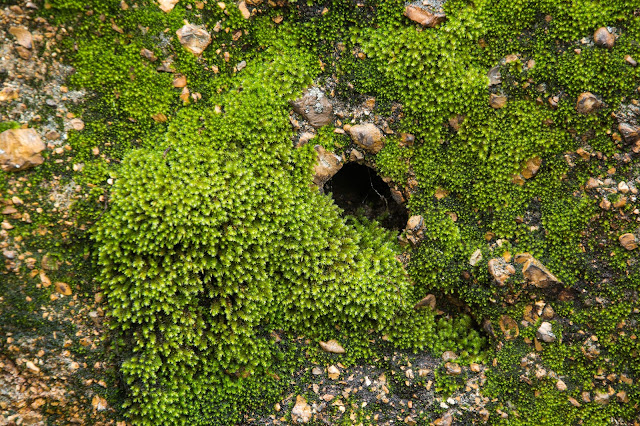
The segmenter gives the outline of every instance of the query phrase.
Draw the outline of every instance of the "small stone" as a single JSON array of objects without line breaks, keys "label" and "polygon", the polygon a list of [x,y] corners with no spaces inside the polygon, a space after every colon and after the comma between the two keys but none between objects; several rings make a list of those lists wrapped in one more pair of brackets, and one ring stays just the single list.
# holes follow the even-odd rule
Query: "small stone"
[{"label": "small stone", "polygon": [[631,233],[625,233],[620,236],[619,239],[620,244],[627,250],[633,250],[637,248],[639,242],[635,235]]},{"label": "small stone", "polygon": [[481,261],[483,257],[481,249],[476,249],[472,254],[469,259],[469,263],[471,266],[475,266]]},{"label": "small stone", "polygon": [[312,374],[315,375],[321,375],[323,373],[323,369],[317,366],[316,366],[312,368]]},{"label": "small stone", "polygon": [[542,315],[543,318],[548,320],[552,319],[555,315],[555,313],[551,305],[547,304],[543,310]]},{"label": "small stone", "polygon": [[39,373],[40,372],[40,368],[30,361],[27,361],[25,364],[26,368],[31,371],[35,373]]},{"label": "small stone", "polygon": [[520,172],[524,179],[529,179],[536,175],[542,163],[542,159],[539,157],[535,157],[530,159],[526,162],[524,169]]},{"label": "small stone", "polygon": [[524,277],[527,282],[538,288],[545,288],[560,283],[560,280],[556,277],[541,263],[536,259],[530,256],[524,263],[522,271]]},{"label": "small stone", "polygon": [[603,185],[603,183],[601,180],[590,177],[585,185],[586,188],[588,189],[592,189],[597,188]]},{"label": "small stone", "polygon": [[174,78],[172,83],[173,87],[178,88],[182,88],[186,86],[187,85],[187,81],[186,76],[181,74],[177,74]]},{"label": "small stone", "polygon": [[353,126],[349,129],[349,133],[354,143],[368,152],[375,154],[381,151],[384,145],[384,140],[382,132],[372,123],[365,123]]},{"label": "small stone", "polygon": [[344,348],[335,340],[334,341],[333,339],[326,342],[320,341],[319,344],[324,351],[326,352],[339,354],[343,354],[346,352]]},{"label": "small stone", "polygon": [[499,321],[499,325],[501,330],[504,334],[506,340],[512,340],[516,338],[519,334],[519,328],[517,324],[514,319],[506,315],[502,315]]},{"label": "small stone", "polygon": [[352,149],[350,153],[349,161],[355,162],[360,161],[364,159],[364,155],[360,151],[356,149]]},{"label": "small stone", "polygon": [[620,197],[614,201],[613,206],[615,208],[621,208],[625,206],[626,206],[627,202],[628,201],[626,196],[622,196]]},{"label": "small stone", "polygon": [[428,307],[432,309],[436,309],[436,298],[433,294],[429,294],[426,296],[414,305],[413,309],[419,309],[424,307]]},{"label": "small stone", "polygon": [[556,336],[552,331],[552,327],[551,323],[547,322],[543,322],[538,329],[536,335],[542,341],[547,343],[551,343],[556,340]]},{"label": "small stone", "polygon": [[445,370],[448,375],[458,375],[462,373],[462,369],[461,369],[460,365],[454,363],[448,362],[444,365]]},{"label": "small stone", "polygon": [[581,404],[574,398],[570,396],[568,396],[568,399],[571,404],[576,407],[581,407]]},{"label": "small stone", "polygon": [[514,266],[508,263],[501,257],[489,260],[488,265],[489,272],[492,276],[498,285],[503,286],[507,280],[516,272]]},{"label": "small stone", "polygon": [[10,27],[9,33],[15,37],[19,45],[27,49],[32,49],[32,36],[28,29],[21,27]]},{"label": "small stone", "polygon": [[245,68],[247,64],[246,61],[243,60],[237,64],[236,69],[238,72]]},{"label": "small stone", "polygon": [[198,56],[202,54],[202,53],[211,42],[211,37],[204,27],[188,23],[187,23],[176,32],[180,42],[188,51]]},{"label": "small stone", "polygon": [[95,395],[92,399],[92,406],[94,410],[99,411],[103,411],[107,409],[108,405],[107,401],[103,398],[98,395]]},{"label": "small stone", "polygon": [[57,282],[54,284],[57,292],[64,295],[71,295],[72,291],[70,287],[67,283],[61,282]]},{"label": "small stone", "polygon": [[476,363],[471,363],[470,366],[470,370],[475,373],[479,373],[481,370],[481,365]]},{"label": "small stone", "polygon": [[626,182],[622,181],[618,183],[618,189],[621,193],[625,194],[629,192],[629,187]]},{"label": "small stone", "polygon": [[406,229],[409,231],[416,231],[422,228],[424,223],[424,219],[422,216],[418,215],[414,215],[409,218],[407,222]]},{"label": "small stone", "polygon": [[559,379],[556,383],[556,388],[560,391],[566,391],[567,389],[567,387],[564,381],[560,380]]},{"label": "small stone", "polygon": [[435,27],[441,23],[446,19],[446,15],[443,13],[433,13],[421,7],[414,5],[407,5],[403,14],[411,20],[420,24],[427,27]]},{"label": "small stone", "polygon": [[306,400],[303,396],[299,395],[296,398],[296,403],[293,408],[291,414],[294,422],[299,423],[307,423],[311,420],[312,416],[312,411]]},{"label": "small stone", "polygon": [[140,50],[140,55],[151,62],[155,62],[157,59],[153,51],[152,51],[148,49],[144,48]]},{"label": "small stone", "polygon": [[319,88],[315,87],[311,87],[303,93],[302,97],[290,103],[295,112],[303,116],[313,127],[318,128],[326,125],[332,122],[333,118],[333,108],[324,92]]},{"label": "small stone", "polygon": [[455,352],[451,351],[445,351],[444,353],[443,351],[442,358],[444,362],[446,362],[454,360],[458,358],[457,354]]},{"label": "small stone", "polygon": [[178,2],[180,0],[158,0],[159,7],[163,12],[167,13],[171,11],[175,6]]},{"label": "small stone", "polygon": [[39,153],[45,149],[45,145],[38,134],[34,129],[10,129],[0,133],[0,167],[3,171],[8,172],[24,170],[43,163],[44,159]]},{"label": "small stone", "polygon": [[318,159],[314,167],[314,174],[313,181],[316,186],[321,187],[343,167],[342,158],[341,157],[332,152],[328,152],[320,145],[316,145],[314,148],[318,155]]},{"label": "small stone", "polygon": [[609,31],[606,27],[600,27],[595,31],[593,36],[595,44],[598,46],[609,49],[612,48],[615,42],[615,37]]},{"label": "small stone", "polygon": [[333,380],[337,380],[340,375],[340,371],[337,367],[332,365],[327,369],[328,377]]},{"label": "small stone", "polygon": [[617,400],[622,403],[627,403],[629,402],[629,398],[626,392],[626,391],[623,390],[616,393]]},{"label": "small stone", "polygon": [[497,85],[501,83],[501,77],[500,68],[499,66],[495,66],[489,70],[487,74],[487,75],[489,79],[489,87]]},{"label": "small stone", "polygon": [[85,124],[82,120],[78,118],[74,118],[69,122],[72,128],[77,131],[81,131],[85,128]]},{"label": "small stone", "polygon": [[490,96],[490,106],[495,109],[500,109],[505,107],[507,103],[507,96],[494,94],[492,93]]},{"label": "small stone", "polygon": [[578,97],[576,106],[576,110],[581,114],[587,115],[595,112],[601,108],[603,104],[595,95],[590,92],[582,92]]},{"label": "small stone", "polygon": [[13,100],[17,99],[19,96],[19,90],[18,90],[8,86],[3,88],[0,92],[0,102],[12,101]]},{"label": "small stone", "polygon": [[625,57],[624,58],[627,63],[633,67],[635,67],[637,66],[637,62],[634,58],[629,55],[625,55]]},{"label": "small stone", "polygon": [[251,13],[248,9],[247,7],[247,3],[244,1],[242,1],[238,3],[238,9],[240,10],[241,14],[244,19],[248,19],[251,17]]},{"label": "small stone", "polygon": [[608,404],[610,397],[608,393],[600,391],[596,390],[598,391],[595,391],[595,395],[593,400],[595,403],[600,405],[604,405]]}]

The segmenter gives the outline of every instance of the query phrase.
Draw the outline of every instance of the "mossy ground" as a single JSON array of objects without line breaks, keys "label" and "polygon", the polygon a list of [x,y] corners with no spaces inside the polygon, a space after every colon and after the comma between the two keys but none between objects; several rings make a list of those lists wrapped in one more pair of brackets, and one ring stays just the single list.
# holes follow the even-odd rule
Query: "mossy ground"
[{"label": "mossy ground", "polygon": [[[112,365],[109,400],[119,414],[139,424],[236,424],[259,407],[269,407],[292,391],[286,378],[304,368],[303,343],[276,344],[272,332],[311,339],[305,356],[325,365],[339,361],[346,366],[380,359],[387,350],[427,351],[438,357],[447,349],[462,355],[458,362],[483,361],[486,365],[489,419],[494,424],[632,424],[639,414],[640,346],[638,339],[640,272],[637,252],[620,247],[617,236],[638,228],[635,198],[619,209],[602,210],[600,195],[583,187],[590,176],[630,182],[639,177],[638,158],[621,139],[612,113],[638,97],[640,69],[625,61],[626,54],[640,60],[640,13],[637,2],[478,1],[450,0],[444,5],[448,20],[437,28],[424,28],[403,17],[404,3],[396,0],[354,3],[348,0],[262,3],[248,20],[233,3],[181,1],[167,14],[151,2],[52,0],[40,3],[38,13],[69,29],[61,54],[77,69],[68,84],[92,93],[74,112],[85,121],[85,129],[68,135],[70,150],[56,163],[52,152],[44,165],[0,185],[5,200],[17,193],[29,206],[46,200],[51,183],[78,185],[76,200],[67,212],[48,210],[27,223],[13,221],[10,238],[22,237],[39,262],[45,252],[63,262],[50,281],[66,281],[87,305],[97,291],[104,292],[111,330],[107,337]],[[424,241],[409,251],[408,274],[394,258],[402,253],[395,236],[362,218],[343,218],[330,199],[310,189],[313,146],[293,147],[288,103],[312,83],[335,86],[333,97],[352,106],[375,96],[374,118],[386,118],[393,132],[374,161],[380,173],[402,187],[418,186],[407,203],[411,213],[424,216]],[[50,289],[27,286],[28,263],[0,285],[3,300],[18,309],[1,311],[1,325],[15,333],[49,334],[51,325],[32,313],[49,304]],[[527,286],[519,273],[499,287],[486,270],[489,258],[533,254],[563,282],[555,291]],[[175,33],[186,21],[206,27],[214,39],[199,58],[182,48]],[[534,334],[543,319],[531,316],[531,305],[541,301],[552,307],[556,342],[538,345]],[[587,90],[602,98],[605,107],[593,115],[578,114],[575,107],[577,96]],[[336,122],[318,131],[317,142],[338,152],[348,149],[349,140],[332,132]],[[464,385],[440,367],[434,379],[436,391],[444,397]],[[612,50],[595,46],[589,39],[600,26],[616,27],[617,39]],[[519,186],[512,178],[534,156],[543,160],[539,173]],[[348,349],[345,356],[325,356],[315,346],[316,341],[336,338]],[[435,294],[444,316],[426,308],[415,313],[411,307],[429,292]],[[507,95],[507,107],[494,110],[489,104],[491,93]],[[499,64],[502,84],[488,87],[487,71]],[[506,316],[519,325],[517,338],[502,332]],[[453,412],[461,424],[480,420],[477,414]],[[186,76],[189,94],[171,84],[177,74]],[[468,257],[479,248],[484,259],[472,268]],[[342,421],[367,423],[368,410]],[[593,401],[597,391],[611,394],[605,405]],[[159,65],[170,58],[173,73],[156,71]],[[416,135],[412,146],[401,143],[401,133]],[[154,52],[157,62],[141,56],[141,48]],[[456,131],[449,119],[464,116]],[[533,373],[541,367],[548,373],[538,379]],[[594,357],[586,350],[595,344],[599,353]],[[586,159],[576,153],[579,148],[591,153]],[[431,414],[418,420],[427,423],[437,417]],[[557,390],[558,378],[568,389]]]}]

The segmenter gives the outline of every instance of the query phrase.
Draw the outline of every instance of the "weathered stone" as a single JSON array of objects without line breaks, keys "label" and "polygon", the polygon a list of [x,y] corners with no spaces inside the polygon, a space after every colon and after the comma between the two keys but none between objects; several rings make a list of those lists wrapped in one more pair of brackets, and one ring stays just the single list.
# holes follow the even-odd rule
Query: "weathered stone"
[{"label": "weathered stone", "polygon": [[57,292],[64,295],[71,295],[72,291],[70,287],[67,283],[61,282],[55,282],[55,287]]},{"label": "weathered stone", "polygon": [[140,55],[151,62],[155,62],[158,58],[155,56],[154,52],[148,49],[144,48],[143,47],[140,51]]},{"label": "weathered stone", "polygon": [[462,369],[461,369],[460,365],[454,363],[448,362],[446,362],[444,366],[445,370],[448,375],[458,375],[462,373]]},{"label": "weathered stone", "polygon": [[384,146],[384,141],[382,132],[372,123],[365,123],[350,127],[348,131],[355,144],[367,151],[373,154],[377,154]]},{"label": "weathered stone", "polygon": [[200,55],[211,42],[211,37],[204,27],[188,23],[187,23],[176,32],[180,42],[187,50],[195,55]]},{"label": "weathered stone", "polygon": [[576,110],[581,114],[587,115],[595,112],[599,110],[603,105],[603,104],[595,95],[590,92],[582,92],[578,97],[576,106]]},{"label": "weathered stone", "polygon": [[556,340],[556,336],[552,331],[552,327],[551,323],[547,322],[543,322],[538,329],[536,333],[537,338],[547,343],[551,343]]},{"label": "weathered stone", "polygon": [[444,362],[447,362],[452,361],[458,358],[457,354],[456,354],[452,351],[445,351],[444,353],[443,351],[442,358]]},{"label": "weathered stone", "polygon": [[334,153],[326,151],[321,145],[315,145],[314,148],[318,154],[318,158],[314,168],[314,176],[313,180],[315,185],[319,187],[323,185],[341,169],[343,165],[342,158]]},{"label": "weathered stone", "polygon": [[355,162],[360,161],[364,159],[364,155],[359,151],[356,149],[352,149],[349,157],[350,161]]},{"label": "weathered stone", "polygon": [[346,352],[344,348],[335,340],[334,341],[333,339],[326,342],[320,341],[319,344],[324,351],[326,352],[339,354],[343,354]]},{"label": "weathered stone", "polygon": [[427,27],[435,27],[446,20],[446,16],[443,12],[433,12],[421,7],[414,5],[407,5],[403,14],[411,20],[420,24]]},{"label": "weathered stone", "polygon": [[638,63],[637,62],[633,57],[629,55],[625,55],[625,57],[624,58],[627,63],[633,67],[636,67]]},{"label": "weathered stone", "polygon": [[608,404],[610,397],[608,393],[601,391],[596,390],[598,391],[595,391],[595,396],[593,400],[595,403],[600,405],[604,405]]},{"label": "weathered stone", "polygon": [[238,8],[240,11],[244,19],[248,19],[251,17],[251,13],[247,7],[247,3],[244,1],[242,1],[238,3]]},{"label": "weathered stone", "polygon": [[519,328],[517,324],[514,319],[506,315],[502,315],[499,321],[500,328],[504,335],[506,340],[511,340],[515,338],[519,335]]},{"label": "weathered stone", "polygon": [[635,235],[631,233],[627,233],[620,235],[619,240],[620,244],[627,250],[633,250],[637,248],[639,242]]},{"label": "weathered stone", "polygon": [[333,118],[333,107],[324,93],[320,88],[313,87],[304,92],[303,96],[299,99],[290,103],[295,112],[301,115],[314,127],[318,128],[326,125],[332,122]]},{"label": "weathered stone", "polygon": [[567,386],[563,380],[559,379],[556,383],[556,387],[558,390],[562,392],[567,390]]},{"label": "weathered stone", "polygon": [[551,285],[559,283],[561,281],[556,277],[543,265],[536,259],[531,256],[524,262],[522,272],[524,277],[527,282],[538,288],[546,288]]},{"label": "weathered stone", "polygon": [[487,75],[489,79],[489,87],[497,85],[501,83],[501,77],[500,68],[499,66],[495,66],[489,70],[487,74]]},{"label": "weathered stone", "polygon": [[598,46],[603,47],[608,49],[612,48],[615,42],[615,36],[609,32],[609,30],[605,27],[600,27],[595,31],[593,36],[595,44]]},{"label": "weathered stone", "polygon": [[12,101],[13,100],[17,99],[19,96],[19,90],[7,86],[0,90],[0,102]]},{"label": "weathered stone", "polygon": [[436,309],[436,298],[433,294],[429,294],[426,296],[414,305],[413,309],[419,309],[424,307],[428,307],[432,309]]},{"label": "weathered stone", "polygon": [[38,134],[34,129],[10,129],[0,133],[0,168],[6,172],[24,170],[34,166],[42,164],[44,160],[40,153],[45,149],[45,145]]},{"label": "weathered stone", "polygon": [[507,263],[502,257],[489,260],[488,264],[489,272],[493,277],[498,284],[498,285],[503,286],[508,278],[516,272],[514,267],[509,263]]},{"label": "weathered stone", "polygon": [[539,157],[533,157],[527,161],[524,168],[521,172],[522,177],[525,179],[529,179],[536,175],[542,163],[542,159]]},{"label": "weathered stone", "polygon": [[160,9],[165,12],[167,13],[171,11],[175,6],[178,2],[180,0],[158,0],[158,4]]},{"label": "weathered stone", "polygon": [[495,109],[500,109],[505,107],[507,103],[507,96],[494,94],[492,93],[490,96],[490,106]]},{"label": "weathered stone", "polygon": [[409,218],[407,222],[406,229],[409,231],[413,231],[418,230],[422,228],[424,224],[424,219],[422,216],[418,215],[414,215]]},{"label": "weathered stone", "polygon": [[454,131],[458,131],[460,127],[460,126],[464,121],[466,117],[466,116],[461,114],[457,114],[449,119],[449,124]]},{"label": "weathered stone", "polygon": [[297,423],[307,423],[311,420],[312,416],[312,410],[303,396],[299,395],[296,398],[296,403],[293,408],[291,413],[293,421]]},{"label": "weathered stone", "polygon": [[481,261],[483,257],[481,249],[476,249],[472,254],[469,259],[469,263],[471,266],[475,266]]},{"label": "weathered stone", "polygon": [[333,366],[328,367],[327,371],[329,379],[335,380],[339,377],[340,373],[339,369],[335,366],[331,365]]},{"label": "weathered stone", "polygon": [[10,27],[9,32],[11,34],[15,37],[19,45],[27,49],[31,49],[33,45],[32,44],[32,36],[28,29],[21,27]]}]

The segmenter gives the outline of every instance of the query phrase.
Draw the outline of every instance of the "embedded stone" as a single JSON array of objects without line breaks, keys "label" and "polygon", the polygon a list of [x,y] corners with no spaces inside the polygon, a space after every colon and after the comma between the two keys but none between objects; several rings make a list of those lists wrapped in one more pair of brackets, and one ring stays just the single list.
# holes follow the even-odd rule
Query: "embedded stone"
[{"label": "embedded stone", "polygon": [[407,222],[406,229],[410,231],[417,230],[423,227],[424,222],[424,218],[422,216],[418,215],[414,215],[409,218]]},{"label": "embedded stone", "polygon": [[144,48],[143,47],[140,51],[140,55],[151,62],[155,62],[158,58],[155,56],[154,52],[148,49]]},{"label": "embedded stone", "polygon": [[238,3],[238,9],[240,10],[241,14],[244,19],[248,19],[251,17],[251,13],[247,7],[247,3],[244,1],[242,1]]},{"label": "embedded stone", "polygon": [[472,254],[469,259],[469,263],[471,266],[475,266],[481,261],[483,257],[481,249],[476,249]]},{"label": "embedded stone", "polygon": [[180,0],[158,0],[158,4],[160,9],[164,12],[167,13],[171,11],[175,6],[178,2]]},{"label": "embedded stone", "polygon": [[45,145],[38,134],[34,129],[10,129],[0,133],[0,168],[6,172],[18,171],[23,170],[42,164],[44,160],[40,153],[45,149]]},{"label": "embedded stone", "polygon": [[307,423],[311,420],[312,416],[312,410],[303,396],[299,395],[296,398],[296,403],[293,408],[291,414],[294,422],[299,423]]},{"label": "embedded stone", "polygon": [[608,404],[610,397],[608,393],[600,391],[595,391],[595,396],[593,400],[596,404],[603,405],[604,405]]},{"label": "embedded stone", "polygon": [[432,309],[436,309],[436,298],[433,294],[429,294],[426,296],[417,303],[414,305],[413,309],[417,310],[424,307],[428,307]]},{"label": "embedded stone", "polygon": [[290,103],[295,112],[303,116],[313,127],[318,128],[326,125],[332,122],[333,118],[333,108],[325,94],[320,88],[313,87],[304,92],[303,96],[299,99]]},{"label": "embedded stone", "polygon": [[321,145],[315,145],[314,149],[315,149],[318,155],[318,159],[314,167],[314,176],[313,180],[314,184],[320,187],[323,185],[341,169],[343,165],[342,158],[334,153],[326,151]]},{"label": "embedded stone", "polygon": [[595,112],[601,108],[603,104],[595,95],[590,92],[582,92],[578,97],[576,106],[576,110],[581,114],[587,115]]},{"label": "embedded stone", "polygon": [[489,79],[489,87],[497,85],[501,83],[501,77],[500,68],[499,66],[495,66],[489,70],[487,74],[487,75]]},{"label": "embedded stone", "polygon": [[176,32],[180,42],[188,51],[198,56],[202,54],[202,53],[211,42],[211,37],[204,27],[188,23],[187,23]]},{"label": "embedded stone", "polygon": [[367,151],[373,154],[377,154],[384,146],[383,135],[381,131],[372,123],[365,123],[349,127],[348,131],[355,144]]},{"label": "embedded stone", "polygon": [[639,242],[635,235],[631,233],[627,233],[620,235],[619,240],[620,244],[627,250],[633,250],[637,248]]},{"label": "embedded stone", "polygon": [[636,67],[638,63],[637,62],[633,57],[629,55],[625,55],[624,59],[630,66],[635,67]]},{"label": "embedded stone", "polygon": [[547,322],[543,322],[538,329],[536,333],[537,338],[547,343],[551,343],[556,340],[556,336],[552,331],[552,327],[551,323]]},{"label": "embedded stone", "polygon": [[15,37],[19,45],[27,49],[32,49],[32,36],[28,29],[21,27],[10,27],[9,33]]},{"label": "embedded stone", "polygon": [[446,19],[446,14],[439,12],[433,12],[426,9],[422,7],[414,5],[407,5],[403,14],[411,20],[420,24],[427,27],[435,27],[441,23]]},{"label": "embedded stone", "polygon": [[511,340],[515,338],[519,335],[519,328],[517,324],[514,319],[507,315],[503,315],[499,320],[499,324],[500,328],[504,335],[506,340]]},{"label": "embedded stone", "polygon": [[524,277],[527,282],[538,288],[546,288],[551,285],[559,283],[561,281],[556,277],[543,265],[536,259],[531,256],[524,263],[522,271]]},{"label": "embedded stone", "polygon": [[595,31],[593,36],[595,44],[598,46],[609,49],[612,48],[615,42],[615,36],[609,32],[609,30],[605,27],[600,27]]},{"label": "embedded stone", "polygon": [[495,109],[500,109],[505,107],[507,103],[507,96],[503,95],[491,94],[490,99],[490,106]]},{"label": "embedded stone", "polygon": [[444,351],[442,355],[442,360],[446,362],[454,360],[458,358],[457,354],[456,354],[452,351]]},{"label": "embedded stone", "polygon": [[448,375],[458,375],[462,373],[462,369],[461,369],[460,365],[454,363],[448,362],[446,362],[444,366],[445,370]]},{"label": "embedded stone", "polygon": [[331,365],[333,366],[328,367],[327,371],[329,379],[335,380],[339,377],[340,373],[339,369],[335,366]]},{"label": "embedded stone", "polygon": [[507,263],[502,257],[489,260],[488,265],[489,272],[497,283],[501,286],[505,285],[506,280],[516,272],[514,267],[509,263]]},{"label": "embedded stone", "polygon": [[335,340],[334,341],[333,339],[326,342],[320,341],[319,344],[324,351],[326,352],[339,354],[343,354],[346,352],[344,348]]},{"label": "embedded stone", "polygon": [[527,161],[524,168],[521,173],[521,174],[524,179],[529,179],[536,175],[542,163],[542,159],[539,157],[533,157]]}]

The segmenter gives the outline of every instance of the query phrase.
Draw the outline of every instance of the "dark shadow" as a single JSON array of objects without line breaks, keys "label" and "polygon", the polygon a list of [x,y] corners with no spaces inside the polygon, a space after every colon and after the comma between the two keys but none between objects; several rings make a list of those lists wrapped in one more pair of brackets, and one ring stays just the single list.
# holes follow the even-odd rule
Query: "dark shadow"
[{"label": "dark shadow", "polygon": [[408,217],[407,211],[403,205],[397,203],[392,197],[390,188],[372,168],[356,163],[348,163],[324,185],[325,192],[330,193],[338,206],[344,210],[345,214],[356,216],[364,216],[371,220],[376,220],[385,228],[391,230],[400,230],[405,228]]}]

